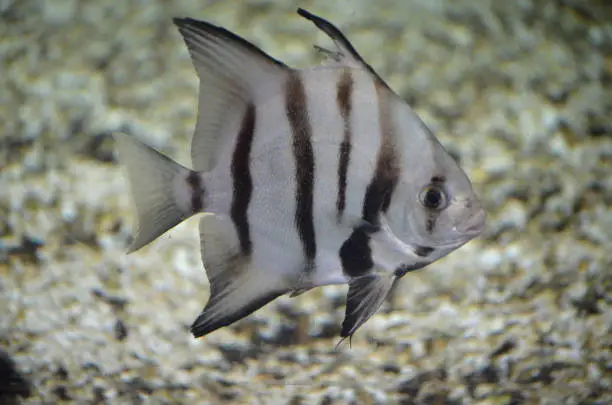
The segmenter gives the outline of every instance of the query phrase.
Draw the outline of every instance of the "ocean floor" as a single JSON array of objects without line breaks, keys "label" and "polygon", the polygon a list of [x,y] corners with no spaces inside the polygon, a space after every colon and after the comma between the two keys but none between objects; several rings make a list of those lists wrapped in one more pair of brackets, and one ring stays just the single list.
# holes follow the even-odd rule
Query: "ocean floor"
[{"label": "ocean floor", "polygon": [[[0,0],[0,404],[375,404],[432,405],[612,404],[612,5],[606,0],[520,1],[466,0],[247,2],[212,1]],[[311,44],[331,46],[330,40],[294,12],[299,5],[339,25],[366,60],[411,104],[468,173],[486,206],[489,221],[484,235],[424,270],[406,275],[391,301],[347,342],[336,347],[344,310],[346,286],[320,288],[292,299],[285,296],[241,322],[195,341],[188,328],[206,302],[209,287],[200,261],[196,219],[185,222],[143,250],[126,256],[135,218],[110,133],[122,130],[186,163],[197,110],[197,79],[184,44],[170,18],[181,16],[210,20],[244,36],[287,64],[302,67],[320,62]]]}]

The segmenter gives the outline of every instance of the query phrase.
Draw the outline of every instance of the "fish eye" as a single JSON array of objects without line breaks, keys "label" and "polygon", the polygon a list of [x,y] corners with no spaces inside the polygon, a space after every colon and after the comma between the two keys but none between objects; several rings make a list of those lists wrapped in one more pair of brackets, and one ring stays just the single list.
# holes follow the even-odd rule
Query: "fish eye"
[{"label": "fish eye", "polygon": [[424,187],[421,192],[419,197],[421,202],[426,208],[434,210],[441,210],[446,208],[447,202],[447,196],[445,191],[440,185],[431,184]]}]

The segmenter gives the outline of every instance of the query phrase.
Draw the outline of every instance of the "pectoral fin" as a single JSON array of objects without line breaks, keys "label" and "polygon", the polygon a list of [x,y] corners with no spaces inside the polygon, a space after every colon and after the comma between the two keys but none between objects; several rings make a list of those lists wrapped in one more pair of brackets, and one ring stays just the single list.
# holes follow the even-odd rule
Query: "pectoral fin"
[{"label": "pectoral fin", "polygon": [[346,312],[341,331],[341,337],[345,338],[350,336],[373,315],[377,312],[395,283],[396,277],[390,274],[381,274],[372,273],[352,279],[349,284],[349,290],[347,296]]}]

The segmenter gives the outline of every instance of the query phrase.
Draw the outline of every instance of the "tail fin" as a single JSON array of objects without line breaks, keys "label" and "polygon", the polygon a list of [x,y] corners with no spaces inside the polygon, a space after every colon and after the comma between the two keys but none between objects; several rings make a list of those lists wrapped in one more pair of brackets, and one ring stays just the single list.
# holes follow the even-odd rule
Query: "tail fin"
[{"label": "tail fin", "polygon": [[202,200],[203,188],[201,175],[184,167],[166,156],[138,141],[133,137],[117,132],[114,136],[118,147],[120,162],[125,169],[131,187],[131,191],[138,218],[138,225],[135,237],[129,249],[129,253],[135,251],[148,244],[179,223],[202,209]]}]

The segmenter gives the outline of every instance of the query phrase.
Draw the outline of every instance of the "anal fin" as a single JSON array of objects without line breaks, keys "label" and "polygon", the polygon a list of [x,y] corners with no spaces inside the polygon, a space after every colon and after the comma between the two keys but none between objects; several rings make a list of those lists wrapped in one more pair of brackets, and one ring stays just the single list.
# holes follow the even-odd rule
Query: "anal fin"
[{"label": "anal fin", "polygon": [[267,278],[253,266],[250,256],[243,254],[240,250],[239,241],[231,221],[223,216],[207,215],[200,220],[200,230],[202,259],[209,279],[210,287],[210,298],[202,312],[193,323],[191,330],[195,337],[201,337],[222,327],[227,326],[245,317],[289,290],[280,286],[276,281]]},{"label": "anal fin", "polygon": [[358,328],[364,324],[369,318],[377,312],[395,283],[396,277],[390,274],[381,274],[372,273],[352,279],[349,284],[349,290],[347,296],[347,300],[345,317],[342,324],[341,337],[344,338],[352,336]]}]

